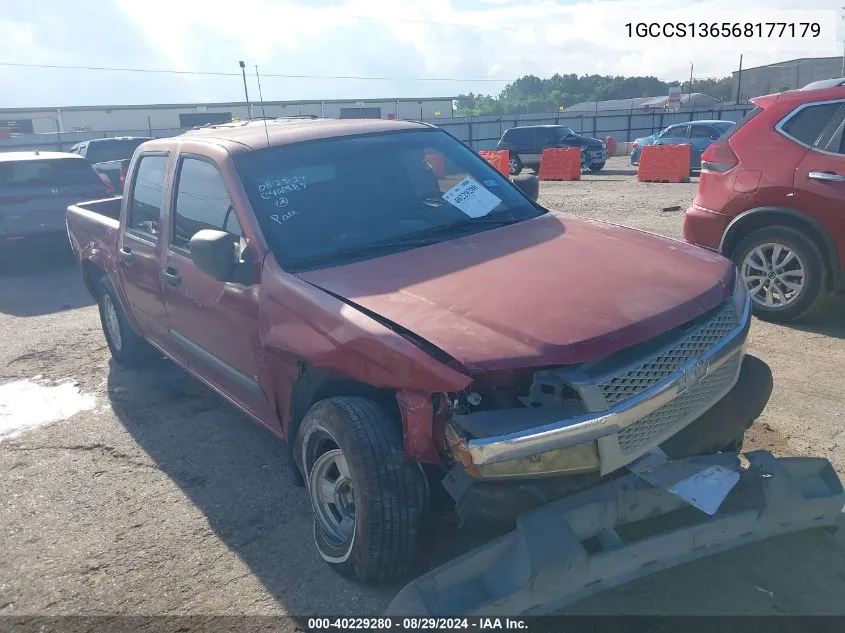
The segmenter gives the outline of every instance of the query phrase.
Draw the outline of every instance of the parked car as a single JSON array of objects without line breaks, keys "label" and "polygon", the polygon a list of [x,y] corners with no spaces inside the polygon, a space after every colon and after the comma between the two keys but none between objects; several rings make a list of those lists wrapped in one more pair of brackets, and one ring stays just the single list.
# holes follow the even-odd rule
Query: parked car
[{"label": "parked car", "polygon": [[112,185],[116,193],[122,193],[128,166],[134,152],[140,144],[150,139],[150,137],[116,137],[108,138],[94,139],[76,144],[71,147],[70,151],[83,157],[91,163],[97,173],[102,175],[103,179]]},{"label": "parked car", "polygon": [[557,125],[541,125],[539,126],[521,126],[506,130],[497,144],[496,149],[510,151],[510,161],[509,170],[511,175],[519,174],[525,166],[538,171],[542,153],[544,149],[564,147],[577,147],[582,149],[582,164],[595,172],[600,171],[605,165],[608,155],[606,143],[600,140],[576,134],[568,127]]},{"label": "parked car", "polygon": [[630,159],[631,165],[638,166],[642,149],[645,145],[680,145],[687,144],[691,145],[690,160],[690,170],[695,171],[701,169],[701,154],[708,146],[720,138],[735,123],[731,121],[710,120],[701,120],[672,125],[659,132],[649,136],[636,139],[632,144]]},{"label": "parked car", "polygon": [[845,260],[845,88],[841,80],[831,88],[795,90],[751,99],[755,108],[717,143],[710,146],[702,155],[702,170],[698,194],[685,216],[684,233],[686,240],[709,248],[731,258],[741,270],[742,278],[752,296],[754,311],[761,318],[786,322],[806,314],[830,290],[843,289]]},{"label": "parked car", "polygon": [[[659,445],[672,457],[737,450],[750,423],[763,410],[771,390],[771,372],[743,350],[750,325],[749,299],[731,261],[683,242],[547,211],[460,141],[436,127],[402,120],[318,120],[227,124],[142,144],[133,158],[124,197],[71,206],[67,213],[68,233],[87,287],[98,303],[105,339],[117,363],[141,365],[159,350],[288,443],[293,468],[306,484],[314,512],[314,542],[321,557],[338,571],[368,582],[400,577],[414,561],[433,501],[452,494],[460,515],[512,521],[522,511],[624,474],[626,464]],[[443,491],[446,474],[469,481]]]},{"label": "parked car", "polygon": [[30,248],[35,244],[59,244],[67,247],[65,219],[67,206],[80,201],[110,196],[114,193],[103,184],[86,161],[75,154],[54,152],[30,151],[0,152],[0,255],[9,255],[12,249]]}]

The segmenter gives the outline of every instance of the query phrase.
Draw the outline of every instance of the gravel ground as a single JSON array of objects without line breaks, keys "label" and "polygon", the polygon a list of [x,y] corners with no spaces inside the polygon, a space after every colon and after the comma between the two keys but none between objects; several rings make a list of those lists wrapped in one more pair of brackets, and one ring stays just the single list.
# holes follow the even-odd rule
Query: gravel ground
[{"label": "gravel ground", "polygon": [[[63,614],[179,615],[377,614],[399,587],[363,588],[339,578],[319,561],[312,547],[310,517],[305,492],[286,479],[284,454],[275,439],[166,360],[145,371],[127,371],[111,363],[95,310],[68,256],[39,256],[0,273],[0,387],[21,379],[71,380],[96,399],[94,405],[64,421],[0,440],[0,615]],[[765,614],[845,614],[845,529],[831,537],[815,532],[783,537],[651,576],[574,605],[572,613]],[[765,447],[779,454],[824,455],[845,472],[845,435],[842,425],[845,398],[840,385],[845,347],[845,301],[831,300],[820,315],[805,324],[789,328],[754,322],[749,350],[769,362],[775,372],[775,392],[768,408],[749,434],[749,448]],[[607,170],[574,183],[542,183],[541,202],[548,207],[679,237],[683,211],[694,196],[696,184],[637,184],[624,158],[610,160]],[[474,538],[443,526],[436,560],[464,547]]]}]

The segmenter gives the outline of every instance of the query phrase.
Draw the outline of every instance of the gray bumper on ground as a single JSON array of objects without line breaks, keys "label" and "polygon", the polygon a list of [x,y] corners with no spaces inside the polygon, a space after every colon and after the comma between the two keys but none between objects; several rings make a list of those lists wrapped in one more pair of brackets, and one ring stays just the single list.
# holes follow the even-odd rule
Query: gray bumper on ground
[{"label": "gray bumper on ground", "polygon": [[398,593],[385,612],[392,616],[513,615],[540,615],[554,612],[579,599],[666,568],[780,534],[816,527],[835,525],[845,502],[843,487],[831,464],[823,458],[776,458],[764,450],[747,453],[748,467],[742,467],[737,456],[727,453],[676,460],[672,463],[695,470],[717,465],[740,472],[739,482],[713,517],[688,506],[681,498],[630,474],[522,514],[513,531],[415,579]]}]

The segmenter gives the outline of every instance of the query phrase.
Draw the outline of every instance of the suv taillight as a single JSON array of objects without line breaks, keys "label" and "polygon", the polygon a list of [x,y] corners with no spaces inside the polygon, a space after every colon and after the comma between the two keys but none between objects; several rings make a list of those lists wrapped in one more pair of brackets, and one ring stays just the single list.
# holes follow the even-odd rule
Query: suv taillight
[{"label": "suv taillight", "polygon": [[638,145],[638,143],[636,141],[632,143],[632,149],[635,149]]},{"label": "suv taillight", "polygon": [[712,171],[722,173],[726,172],[735,166],[739,163],[738,158],[727,143],[714,143],[706,148],[701,157],[701,165],[702,171]]}]

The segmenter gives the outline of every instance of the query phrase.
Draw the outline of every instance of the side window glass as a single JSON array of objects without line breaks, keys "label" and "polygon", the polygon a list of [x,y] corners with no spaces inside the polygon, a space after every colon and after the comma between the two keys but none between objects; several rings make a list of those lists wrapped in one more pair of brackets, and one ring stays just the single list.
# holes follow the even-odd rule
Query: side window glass
[{"label": "side window glass", "polygon": [[128,214],[127,229],[131,232],[140,233],[147,237],[158,240],[160,218],[164,200],[165,181],[168,156],[143,156],[139,162],[132,188],[132,194]]},{"label": "side window glass", "polygon": [[691,128],[690,138],[701,139],[710,139],[714,136],[718,136],[716,130],[710,127],[701,125],[692,125]]},{"label": "side window glass", "polygon": [[545,128],[539,128],[534,132],[535,146],[538,148],[543,148],[551,145],[555,142],[553,130]]},{"label": "side window glass", "polygon": [[797,112],[782,125],[783,132],[807,146],[814,146],[826,128],[842,106],[840,102],[813,105],[805,107]]},{"label": "side window glass", "polygon": [[815,147],[822,151],[839,154],[845,154],[845,108],[841,108],[820,136]]},{"label": "side window glass", "polygon": [[242,231],[227,189],[217,168],[207,161],[184,157],[179,168],[175,205],[173,212],[173,230],[171,234],[171,244],[175,247],[188,251],[191,238],[199,231],[205,229],[221,230],[242,237]]}]

